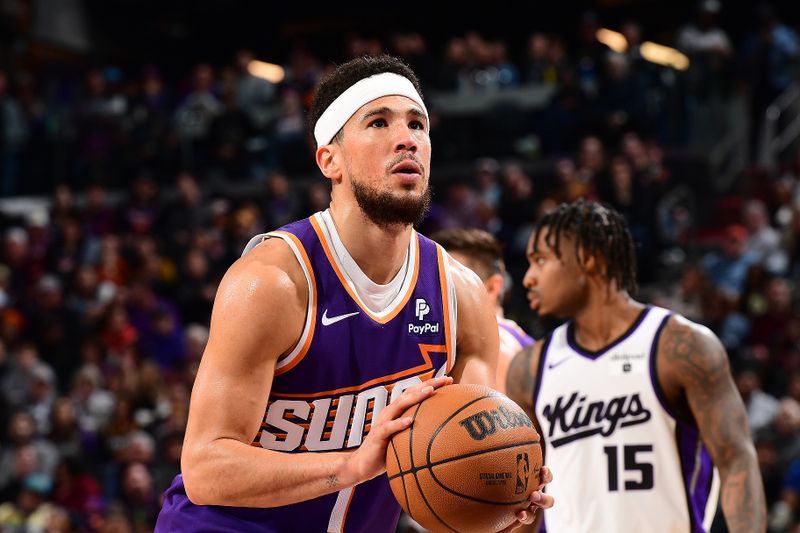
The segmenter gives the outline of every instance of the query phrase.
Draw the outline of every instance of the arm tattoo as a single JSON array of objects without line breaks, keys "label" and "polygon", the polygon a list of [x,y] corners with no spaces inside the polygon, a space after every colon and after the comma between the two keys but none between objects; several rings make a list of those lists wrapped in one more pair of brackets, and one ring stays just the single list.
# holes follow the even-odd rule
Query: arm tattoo
[{"label": "arm tattoo", "polygon": [[332,474],[327,477],[326,483],[328,487],[334,487],[339,484],[338,483],[338,479],[336,475]]},{"label": "arm tattoo", "polygon": [[506,382],[507,395],[522,407],[528,409],[532,409],[533,393],[536,378],[533,368],[534,351],[536,344],[526,347],[515,355],[509,366]]},{"label": "arm tattoo", "polygon": [[745,408],[731,377],[727,355],[719,340],[708,330],[680,319],[671,318],[663,332],[659,350],[660,364],[668,381],[679,385],[703,438],[721,475],[721,504],[730,533],[766,531],[766,507],[761,478],[756,459],[755,450],[750,436]]}]

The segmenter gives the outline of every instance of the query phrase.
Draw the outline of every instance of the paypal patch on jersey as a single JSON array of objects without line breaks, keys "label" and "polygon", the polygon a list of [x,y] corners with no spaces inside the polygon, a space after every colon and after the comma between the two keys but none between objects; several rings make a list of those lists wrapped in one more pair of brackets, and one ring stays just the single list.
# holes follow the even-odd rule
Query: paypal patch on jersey
[{"label": "paypal patch on jersey", "polygon": [[435,336],[441,334],[441,322],[431,320],[426,318],[431,310],[430,306],[424,298],[417,298],[415,305],[415,315],[416,321],[408,323],[408,334],[420,336]]}]

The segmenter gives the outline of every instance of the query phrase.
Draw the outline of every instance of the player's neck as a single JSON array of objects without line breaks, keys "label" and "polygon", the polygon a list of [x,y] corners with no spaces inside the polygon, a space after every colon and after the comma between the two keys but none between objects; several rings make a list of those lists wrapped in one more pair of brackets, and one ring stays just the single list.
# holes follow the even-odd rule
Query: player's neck
[{"label": "player's neck", "polygon": [[586,305],[575,315],[574,320],[576,341],[584,348],[591,351],[596,351],[605,347],[625,333],[639,316],[644,306],[632,299],[626,291],[610,289],[591,291]]},{"label": "player's neck", "polygon": [[412,225],[380,226],[369,220],[357,206],[342,206],[332,202],[330,208],[330,212],[335,224],[339,237],[350,255],[368,278],[378,284],[385,284],[390,282],[403,266],[405,260],[412,229]]}]

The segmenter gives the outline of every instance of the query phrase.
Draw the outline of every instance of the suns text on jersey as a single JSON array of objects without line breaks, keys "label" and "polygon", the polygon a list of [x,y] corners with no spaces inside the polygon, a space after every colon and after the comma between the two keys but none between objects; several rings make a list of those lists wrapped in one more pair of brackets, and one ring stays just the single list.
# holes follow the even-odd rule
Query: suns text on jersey
[{"label": "suns text on jersey", "polygon": [[[379,384],[360,391],[333,396],[303,399],[273,399],[269,402],[260,437],[255,443],[265,448],[280,451],[328,451],[354,448],[359,446],[384,407],[396,399],[408,388],[421,383],[427,373],[407,377],[391,384]],[[443,366],[436,375],[444,375]]]}]

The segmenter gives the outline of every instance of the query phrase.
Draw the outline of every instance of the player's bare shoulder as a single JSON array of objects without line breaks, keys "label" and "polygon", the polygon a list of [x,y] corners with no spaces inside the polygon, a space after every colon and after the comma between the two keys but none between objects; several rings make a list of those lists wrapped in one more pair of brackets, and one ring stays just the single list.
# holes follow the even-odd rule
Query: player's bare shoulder
[{"label": "player's bare shoulder", "polygon": [[495,380],[499,345],[498,330],[495,309],[480,278],[472,271],[445,254],[444,259],[448,261],[447,265],[455,292],[456,326],[456,363],[450,375],[458,382],[493,385]]},{"label": "player's bare shoulder", "polygon": [[485,287],[479,276],[472,270],[445,253],[445,256],[455,289],[458,314],[458,334],[459,338],[481,332],[480,328],[489,327],[496,335],[497,327],[495,311]]},{"label": "player's bare shoulder", "polygon": [[241,273],[248,273],[257,277],[269,277],[281,272],[290,278],[306,294],[307,286],[303,271],[293,251],[282,238],[272,237],[266,239],[243,255],[230,267]]},{"label": "player's bare shoulder", "polygon": [[664,326],[659,342],[657,360],[659,374],[662,378],[662,382],[680,384],[682,388],[707,385],[712,381],[725,378],[730,374],[727,355],[723,346],[715,334],[707,327],[693,322],[682,316],[673,313]]},{"label": "player's bare shoulder", "polygon": [[308,282],[295,254],[281,238],[270,238],[261,243],[234,262],[227,271],[219,286],[215,303],[215,313],[218,319],[231,320],[235,312],[241,311],[250,314],[249,323],[254,326],[264,320],[272,321],[277,313],[293,329],[300,328],[305,316],[308,299]]}]

